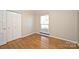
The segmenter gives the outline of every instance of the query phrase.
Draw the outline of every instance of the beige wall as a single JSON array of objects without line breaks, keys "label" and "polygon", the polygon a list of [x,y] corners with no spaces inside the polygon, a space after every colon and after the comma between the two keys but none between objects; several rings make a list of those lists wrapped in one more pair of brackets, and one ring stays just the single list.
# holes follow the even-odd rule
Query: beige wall
[{"label": "beige wall", "polygon": [[77,22],[77,26],[78,30],[77,28],[78,33],[77,31],[78,42],[79,44],[79,10],[78,13],[78,17]]},{"label": "beige wall", "polygon": [[50,35],[53,36],[65,39],[77,42],[79,41],[78,39],[79,37],[78,38],[79,33],[78,28],[79,30],[78,24],[79,26],[78,21],[79,18],[78,17],[78,14],[79,16],[78,11],[38,11],[36,12],[30,11],[28,12],[24,12],[22,15],[22,35],[24,36],[28,35],[32,33],[39,33],[40,31],[40,16],[45,14],[49,14],[50,18],[49,31],[50,29]]},{"label": "beige wall", "polygon": [[39,25],[40,18],[39,20],[40,15],[45,14],[49,14],[50,18],[50,23],[49,27],[50,31],[50,35],[53,36],[66,39],[77,42],[78,41],[77,38],[77,11],[43,11],[45,12],[41,11],[43,12],[40,11],[36,13],[36,23],[35,21],[36,25],[36,29],[35,27],[36,30],[34,31],[38,32],[40,31],[39,27],[40,29],[40,23]]},{"label": "beige wall", "polygon": [[34,31],[35,33],[39,33],[40,31],[40,19],[38,14],[35,14],[34,26]]},{"label": "beige wall", "polygon": [[29,11],[25,11],[27,12],[22,13],[22,21],[21,19],[22,23],[22,36],[25,36],[30,34],[34,32],[33,29],[34,25],[33,27],[34,21],[34,16],[33,12]]}]

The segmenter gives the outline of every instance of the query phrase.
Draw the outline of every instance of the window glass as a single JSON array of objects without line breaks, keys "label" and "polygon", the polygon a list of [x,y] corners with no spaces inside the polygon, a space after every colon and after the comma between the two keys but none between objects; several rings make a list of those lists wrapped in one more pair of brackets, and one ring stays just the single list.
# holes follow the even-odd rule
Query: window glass
[{"label": "window glass", "polygon": [[48,25],[41,25],[41,28],[44,29],[48,29]]},{"label": "window glass", "polygon": [[49,16],[47,15],[43,16],[41,16],[41,24],[49,24]]}]

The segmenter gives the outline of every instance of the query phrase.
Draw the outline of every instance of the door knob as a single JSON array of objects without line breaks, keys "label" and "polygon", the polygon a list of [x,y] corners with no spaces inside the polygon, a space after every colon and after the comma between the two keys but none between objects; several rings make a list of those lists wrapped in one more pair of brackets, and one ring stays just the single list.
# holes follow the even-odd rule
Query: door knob
[{"label": "door knob", "polygon": [[3,30],[6,30],[6,28],[3,28]]}]

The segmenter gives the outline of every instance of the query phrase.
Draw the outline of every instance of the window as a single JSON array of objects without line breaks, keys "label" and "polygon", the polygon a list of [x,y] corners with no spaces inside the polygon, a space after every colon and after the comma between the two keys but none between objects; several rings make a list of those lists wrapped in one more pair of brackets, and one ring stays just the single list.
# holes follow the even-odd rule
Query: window
[{"label": "window", "polygon": [[49,27],[49,16],[48,15],[44,15],[43,17],[42,15],[40,20],[41,26],[41,30],[44,31],[48,31]]}]

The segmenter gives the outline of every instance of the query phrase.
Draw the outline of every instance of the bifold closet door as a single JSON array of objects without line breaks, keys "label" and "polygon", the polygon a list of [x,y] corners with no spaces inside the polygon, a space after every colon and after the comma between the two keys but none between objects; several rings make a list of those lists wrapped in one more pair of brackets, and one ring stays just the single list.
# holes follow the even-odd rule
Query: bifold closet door
[{"label": "bifold closet door", "polygon": [[21,14],[16,13],[8,11],[7,12],[7,37],[8,41],[11,41],[17,39],[21,37]]},{"label": "bifold closet door", "polygon": [[17,39],[21,37],[21,14],[15,13],[13,13],[13,39]]},{"label": "bifold closet door", "polygon": [[6,11],[2,10],[0,10],[0,45],[2,45],[6,43]]}]

